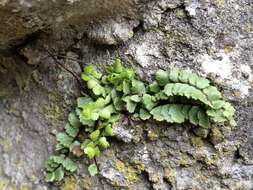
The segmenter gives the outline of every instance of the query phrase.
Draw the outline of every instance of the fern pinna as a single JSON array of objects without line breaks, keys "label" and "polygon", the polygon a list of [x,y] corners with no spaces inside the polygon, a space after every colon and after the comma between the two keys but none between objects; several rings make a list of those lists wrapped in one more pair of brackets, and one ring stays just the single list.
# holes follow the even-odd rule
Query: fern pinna
[{"label": "fern pinna", "polygon": [[[69,113],[68,122],[65,127],[65,131],[57,134],[56,154],[50,157],[46,163],[46,179],[48,182],[59,181],[63,179],[66,172],[73,172],[78,169],[74,159],[85,156],[91,159],[99,156],[101,150],[109,147],[108,137],[113,136],[113,126],[121,117],[126,112],[138,114],[141,120],[146,120],[150,119],[172,123],[183,123],[187,121],[194,125],[206,128],[209,128],[211,123],[217,123],[221,124],[226,123],[233,127],[237,125],[233,117],[235,110],[232,105],[224,100],[218,89],[210,84],[210,81],[195,74],[187,70],[181,70],[177,68],[172,68],[170,72],[162,70],[156,71],[155,80],[150,84],[146,84],[136,78],[133,69],[123,67],[120,60],[116,59],[115,63],[107,69],[104,75],[96,70],[93,65],[85,67],[81,77],[86,83],[90,96],[78,97],[76,111]],[[98,170],[96,164],[92,164],[87,168],[92,176],[97,174]]]}]

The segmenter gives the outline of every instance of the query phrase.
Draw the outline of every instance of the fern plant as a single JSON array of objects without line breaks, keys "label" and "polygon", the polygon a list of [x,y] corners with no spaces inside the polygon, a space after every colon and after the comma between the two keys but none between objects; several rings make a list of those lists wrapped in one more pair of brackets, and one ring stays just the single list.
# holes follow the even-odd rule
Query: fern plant
[{"label": "fern plant", "polygon": [[[222,124],[227,123],[232,127],[237,126],[234,117],[235,110],[232,105],[224,100],[217,88],[211,85],[210,81],[195,74],[189,71],[176,68],[172,68],[171,71],[158,70],[155,76],[155,80],[150,84],[146,84],[136,78],[133,69],[123,67],[121,63],[120,59],[116,59],[115,63],[107,69],[104,75],[98,71],[93,65],[85,67],[81,77],[87,86],[90,96],[79,97],[77,100],[77,106],[74,112],[71,112],[68,117],[68,122],[65,127],[65,131],[60,133],[56,136],[58,142],[55,151],[55,155],[49,157],[46,163],[46,179],[48,182],[61,181],[66,173],[76,171],[77,167],[75,160],[80,157],[85,156],[92,160],[99,156],[101,151],[109,147],[108,137],[113,136],[113,126],[122,116],[126,112],[138,114],[141,120],[146,120],[150,119],[172,123],[179,123],[189,122],[194,125],[206,128],[210,127],[212,123]],[[98,168],[93,162],[87,169],[92,176],[98,174]]]}]

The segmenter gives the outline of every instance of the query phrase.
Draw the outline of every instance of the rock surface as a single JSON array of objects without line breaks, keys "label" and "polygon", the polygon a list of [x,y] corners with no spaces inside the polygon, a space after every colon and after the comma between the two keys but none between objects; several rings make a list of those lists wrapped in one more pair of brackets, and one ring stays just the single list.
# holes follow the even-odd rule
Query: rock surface
[{"label": "rock surface", "polygon": [[[253,189],[253,129],[252,125],[253,119],[253,4],[252,0],[219,0],[211,1],[189,0],[159,0],[153,1],[143,0],[135,1],[135,6],[138,10],[134,16],[119,15],[91,25],[86,24],[101,10],[115,10],[113,6],[120,6],[114,1],[110,4],[93,9],[88,1],[67,1],[1,0],[0,5],[1,24],[0,31],[0,88],[0,190],[11,190],[15,189],[26,190],[77,190],[81,189],[96,190],[126,189],[141,190],[186,190],[190,189],[219,190]],[[95,64],[102,70],[118,56],[123,58],[125,65],[133,66],[139,77],[148,81],[152,79],[152,74],[159,68],[169,69],[174,65],[191,70],[212,80],[236,109],[237,128],[231,130],[228,126],[214,126],[209,130],[202,130],[189,125],[164,125],[150,122],[127,125],[123,123],[115,128],[116,138],[111,140],[111,147],[102,153],[98,161],[100,171],[98,177],[89,177],[87,170],[88,160],[81,160],[77,175],[66,177],[63,183],[54,185],[45,183],[43,175],[43,163],[53,150],[55,142],[55,134],[63,129],[68,112],[72,110],[80,93],[80,86],[77,79],[63,68],[49,55],[48,49],[64,67],[79,75],[84,65]],[[101,5],[101,1],[97,0],[95,5]],[[91,11],[85,12],[88,6]],[[120,8],[119,13],[125,13]]]}]

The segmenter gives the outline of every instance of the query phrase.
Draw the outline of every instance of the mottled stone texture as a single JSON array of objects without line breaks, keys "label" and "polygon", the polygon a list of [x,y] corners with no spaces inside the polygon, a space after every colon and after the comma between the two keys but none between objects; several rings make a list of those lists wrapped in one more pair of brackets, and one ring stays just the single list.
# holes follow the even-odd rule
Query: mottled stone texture
[{"label": "mottled stone texture", "polygon": [[[150,190],[186,190],[190,189],[209,190],[253,190],[253,74],[253,0],[158,0],[154,1],[142,0],[131,1],[135,6],[131,8],[125,6],[129,1],[75,0],[70,1],[0,0],[0,44],[1,48],[0,67],[0,190],[11,190],[15,189],[26,190],[114,190]],[[79,75],[83,66],[89,64],[95,64],[102,70],[118,56],[122,57],[125,65],[133,66],[139,77],[147,81],[151,80],[156,69],[161,68],[168,69],[175,65],[182,68],[188,68],[201,75],[209,78],[235,107],[238,127],[232,130],[229,126],[213,126],[209,131],[189,125],[174,125],[135,121],[129,126],[124,120],[114,127],[116,137],[110,140],[111,148],[103,152],[97,161],[100,169],[99,176],[90,177],[87,171],[88,159],[80,160],[77,175],[66,177],[64,182],[57,185],[45,183],[43,176],[43,162],[53,150],[57,131],[61,131],[65,123],[68,112],[74,108],[76,99],[80,94],[81,89],[75,77],[58,65],[48,54],[47,49],[57,56],[58,61],[71,71]],[[111,15],[117,16],[105,17]]]}]

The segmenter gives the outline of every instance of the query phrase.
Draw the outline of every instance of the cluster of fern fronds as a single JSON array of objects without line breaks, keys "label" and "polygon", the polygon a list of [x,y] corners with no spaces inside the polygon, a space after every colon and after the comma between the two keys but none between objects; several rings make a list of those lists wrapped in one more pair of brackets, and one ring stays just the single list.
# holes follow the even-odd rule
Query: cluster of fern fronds
[{"label": "cluster of fern fronds", "polygon": [[[75,111],[69,114],[68,121],[64,132],[57,134],[56,154],[50,157],[46,163],[46,178],[49,182],[62,180],[66,172],[74,172],[77,168],[75,161],[76,158],[84,156],[93,159],[99,156],[101,150],[109,147],[108,137],[113,136],[113,126],[121,117],[126,112],[138,114],[141,120],[153,119],[157,121],[162,121],[170,123],[182,123],[188,121],[194,125],[206,128],[210,127],[212,123],[217,123],[222,124],[226,123],[232,126],[237,125],[233,118],[235,110],[232,105],[224,100],[218,89],[210,84],[210,81],[186,70],[181,70],[175,67],[169,71],[159,70],[156,73],[154,82],[148,84],[136,79],[133,69],[123,67],[120,60],[116,59],[115,63],[107,69],[104,75],[98,72],[94,66],[86,66],[82,74],[82,78],[86,84],[89,91],[89,95],[77,98],[77,106]],[[95,175],[99,172],[95,163],[94,163],[87,168],[91,175]]]}]

